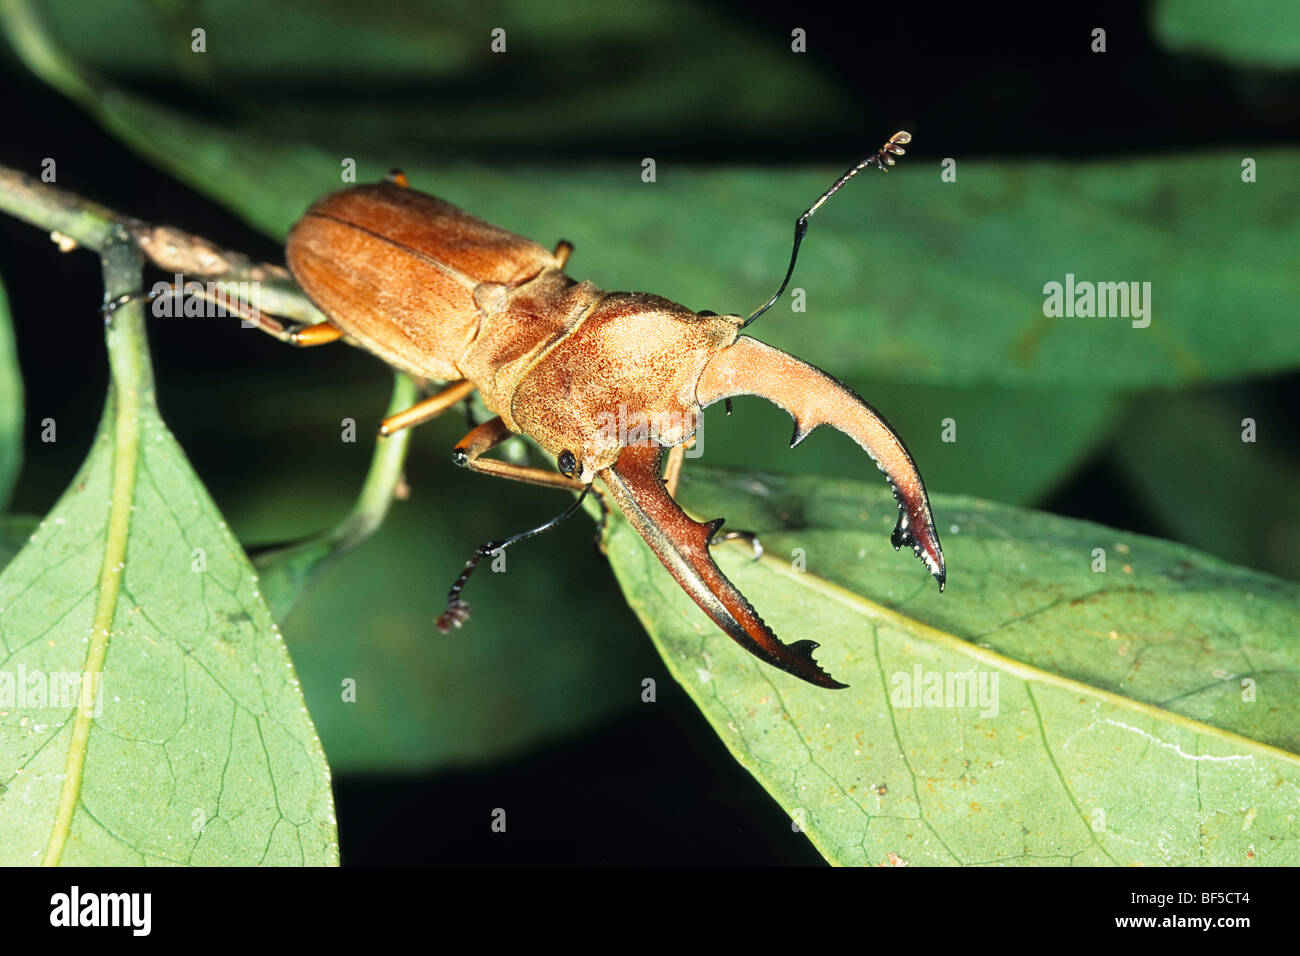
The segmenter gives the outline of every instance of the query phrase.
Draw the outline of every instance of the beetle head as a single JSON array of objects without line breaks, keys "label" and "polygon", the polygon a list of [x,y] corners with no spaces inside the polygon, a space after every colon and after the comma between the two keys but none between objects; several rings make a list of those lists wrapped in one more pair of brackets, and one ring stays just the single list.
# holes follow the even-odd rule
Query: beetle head
[{"label": "beetle head", "polygon": [[511,399],[511,414],[520,427],[555,457],[563,472],[567,461],[560,461],[566,451],[575,458],[569,472],[584,484],[616,461],[623,447],[652,443],[669,447],[688,440],[699,425],[696,385],[704,368],[715,355],[735,340],[743,318],[698,314],[660,297],[639,293],[606,295],[573,331],[560,340],[521,380]]}]

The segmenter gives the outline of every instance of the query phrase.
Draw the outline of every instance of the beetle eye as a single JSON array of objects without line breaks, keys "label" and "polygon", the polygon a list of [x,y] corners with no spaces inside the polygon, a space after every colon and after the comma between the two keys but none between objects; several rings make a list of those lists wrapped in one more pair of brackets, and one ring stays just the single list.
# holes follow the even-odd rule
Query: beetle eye
[{"label": "beetle eye", "polygon": [[557,461],[559,470],[563,475],[569,478],[575,478],[578,467],[576,458],[572,452],[568,450],[563,450],[558,457]]}]

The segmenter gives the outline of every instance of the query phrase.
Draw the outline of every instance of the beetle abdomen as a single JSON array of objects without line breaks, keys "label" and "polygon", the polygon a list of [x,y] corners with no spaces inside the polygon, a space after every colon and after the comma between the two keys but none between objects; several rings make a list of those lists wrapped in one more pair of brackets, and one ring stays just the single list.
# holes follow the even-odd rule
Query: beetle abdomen
[{"label": "beetle abdomen", "polygon": [[487,283],[514,289],[559,263],[551,253],[537,244],[478,219],[433,196],[387,183],[349,188],[318,200],[292,229],[285,248],[289,269],[310,299],[352,339],[388,363],[413,374],[446,380],[463,377],[457,363],[478,335],[481,313],[473,295],[475,288]]}]

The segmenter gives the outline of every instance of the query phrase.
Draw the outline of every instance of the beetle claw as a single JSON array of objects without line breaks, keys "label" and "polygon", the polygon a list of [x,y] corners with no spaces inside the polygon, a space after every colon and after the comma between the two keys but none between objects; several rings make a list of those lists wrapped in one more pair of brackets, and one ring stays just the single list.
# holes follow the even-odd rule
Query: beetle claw
[{"label": "beetle claw", "polygon": [[847,687],[827,674],[812,656],[818,644],[807,639],[784,645],[712,559],[708,548],[724,519],[701,523],[690,518],[666,491],[658,476],[664,448],[652,443],[624,447],[615,464],[599,473],[620,509],[686,592],[731,638],[762,660],[808,682],[826,688]]},{"label": "beetle claw", "polygon": [[907,544],[926,566],[943,590],[946,580],[946,566],[922,478],[903,442],[878,412],[847,387],[813,366],[743,334],[713,357],[701,373],[697,386],[697,400],[701,408],[735,395],[750,394],[768,399],[790,413],[796,423],[790,447],[798,445],[817,427],[828,424],[853,438],[870,456],[887,479],[899,507],[899,520],[890,538],[896,550]]},{"label": "beetle claw", "polygon": [[905,526],[905,516],[900,516],[900,520],[891,534],[891,543],[896,551],[907,545],[913,550],[914,554],[922,560],[938,582],[939,590],[943,592],[946,582],[946,567],[940,551],[937,563],[932,560],[930,552],[912,534],[909,528]]}]

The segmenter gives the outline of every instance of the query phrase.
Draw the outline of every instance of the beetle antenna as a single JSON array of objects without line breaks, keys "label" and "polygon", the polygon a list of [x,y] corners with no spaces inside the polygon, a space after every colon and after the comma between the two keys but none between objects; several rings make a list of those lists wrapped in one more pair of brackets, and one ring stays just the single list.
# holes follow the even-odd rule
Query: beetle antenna
[{"label": "beetle antenna", "polygon": [[470,605],[460,599],[459,595],[483,558],[497,554],[513,544],[543,533],[553,528],[574,514],[592,488],[590,484],[585,486],[577,499],[562,513],[539,526],[499,541],[489,541],[479,546],[467,562],[465,567],[448,592],[446,608],[435,622],[439,630],[446,634],[452,627],[460,627],[470,616]]},{"label": "beetle antenna", "polygon": [[793,274],[799,249],[807,231],[808,221],[825,202],[868,165],[876,164],[883,173],[895,164],[894,157],[905,155],[904,145],[911,141],[910,132],[898,131],[879,150],[851,167],[799,217],[795,225],[793,245],[788,269],[780,286],[768,301],[748,317],[741,327],[746,327],[777,302],[785,290]]}]

